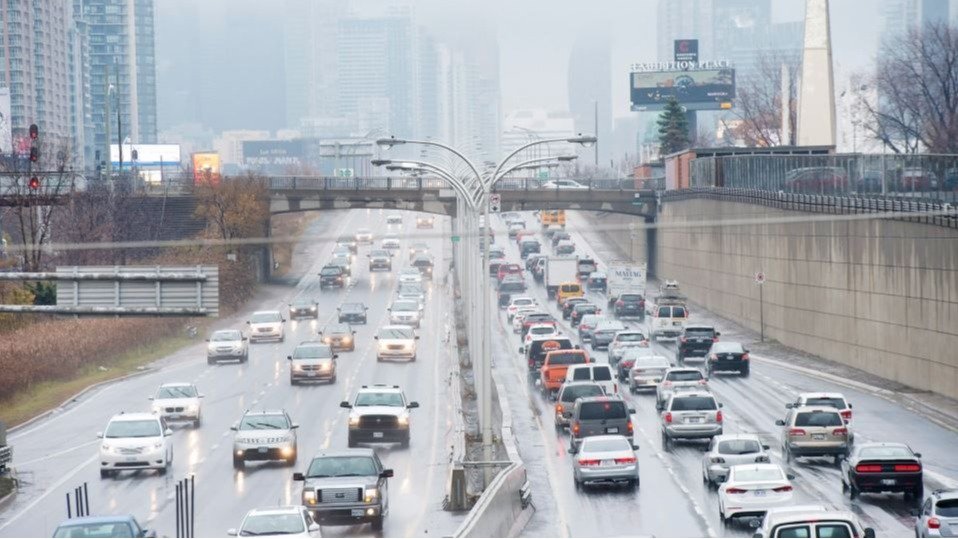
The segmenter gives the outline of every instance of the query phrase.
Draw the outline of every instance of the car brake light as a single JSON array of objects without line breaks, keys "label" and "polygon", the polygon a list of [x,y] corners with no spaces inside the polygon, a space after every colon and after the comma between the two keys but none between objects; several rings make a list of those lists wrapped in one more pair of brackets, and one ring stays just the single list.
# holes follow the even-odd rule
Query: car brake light
[{"label": "car brake light", "polygon": [[580,425],[577,421],[576,423],[574,423],[572,427],[572,431],[574,435],[578,435],[580,432]]},{"label": "car brake light", "polygon": [[726,491],[727,494],[743,494],[747,492],[745,489],[735,488],[728,488]]},{"label": "car brake light", "polygon": [[671,412],[667,412],[664,417],[665,422],[669,424],[671,424],[673,420],[672,414]]},{"label": "car brake light", "polygon": [[637,461],[636,457],[631,457],[615,458],[614,461],[617,464],[633,464]]},{"label": "car brake light", "polygon": [[718,342],[719,340],[719,339],[717,336],[712,338],[713,342]]},{"label": "car brake light", "polygon": [[664,381],[662,384],[664,388],[672,387],[673,383],[670,381]]},{"label": "car brake light", "polygon": [[595,459],[579,459],[578,462],[580,466],[598,466],[600,462],[599,460]]},{"label": "car brake light", "polygon": [[840,412],[840,413],[843,418],[846,422],[851,420],[852,416],[852,411],[850,410],[844,410]]},{"label": "car brake light", "polygon": [[939,519],[934,517],[932,517],[928,519],[927,523],[927,527],[930,529],[940,529],[941,524]]},{"label": "car brake light", "polygon": [[714,354],[710,354],[709,359],[713,361],[717,361],[718,360],[718,356],[717,355],[713,353]]},{"label": "car brake light", "polygon": [[793,428],[789,430],[788,435],[791,436],[804,436],[808,433],[803,429]]},{"label": "car brake light", "polygon": [[625,302],[622,300],[617,300],[615,304],[617,307],[621,307],[625,305]]},{"label": "car brake light", "polygon": [[684,336],[682,337],[681,338],[681,343],[685,343],[687,342],[687,338]]},{"label": "car brake light", "polygon": [[893,467],[895,472],[919,472],[923,469],[920,464],[897,464]]},{"label": "car brake light", "polygon": [[715,418],[716,422],[721,423],[723,422],[723,414],[721,410],[720,410],[716,412],[716,414]]},{"label": "car brake light", "polygon": [[627,423],[627,430],[629,435],[632,435],[633,433],[633,424],[631,420],[630,419]]},{"label": "car brake light", "polygon": [[882,471],[882,466],[874,464],[868,465],[870,464],[860,464],[855,467],[856,472],[861,473],[876,473]]},{"label": "car brake light", "polygon": [[741,358],[743,361],[748,361],[750,358],[748,353],[746,353],[742,355]]},{"label": "car brake light", "polygon": [[700,379],[698,382],[699,385],[705,385],[707,384],[707,380],[703,378],[704,379]]},{"label": "car brake light", "polygon": [[557,414],[561,414],[564,412],[564,408],[562,404],[557,404],[556,407],[556,412]]},{"label": "car brake light", "polygon": [[844,436],[848,434],[848,430],[845,428],[837,428],[832,431],[832,435],[837,436]]},{"label": "car brake light", "polygon": [[791,492],[793,489],[793,487],[789,485],[784,486],[771,489],[775,492]]}]

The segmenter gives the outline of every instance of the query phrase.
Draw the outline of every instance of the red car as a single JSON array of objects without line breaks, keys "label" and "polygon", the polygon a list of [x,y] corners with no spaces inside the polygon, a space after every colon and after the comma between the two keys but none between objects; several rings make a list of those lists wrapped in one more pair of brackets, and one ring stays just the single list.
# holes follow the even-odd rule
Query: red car
[{"label": "red car", "polygon": [[501,282],[506,275],[513,274],[517,274],[521,275],[523,271],[521,267],[517,264],[499,264],[497,272],[497,279]]}]

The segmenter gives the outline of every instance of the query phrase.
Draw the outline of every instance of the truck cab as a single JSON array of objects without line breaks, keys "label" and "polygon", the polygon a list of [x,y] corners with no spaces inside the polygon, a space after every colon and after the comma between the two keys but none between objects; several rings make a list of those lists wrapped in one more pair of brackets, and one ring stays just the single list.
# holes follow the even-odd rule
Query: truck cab
[{"label": "truck cab", "polygon": [[544,394],[550,397],[554,396],[561,386],[566,380],[566,375],[570,366],[575,365],[586,365],[590,363],[590,359],[588,354],[585,350],[577,349],[571,350],[559,350],[546,353],[540,372],[540,387]]}]

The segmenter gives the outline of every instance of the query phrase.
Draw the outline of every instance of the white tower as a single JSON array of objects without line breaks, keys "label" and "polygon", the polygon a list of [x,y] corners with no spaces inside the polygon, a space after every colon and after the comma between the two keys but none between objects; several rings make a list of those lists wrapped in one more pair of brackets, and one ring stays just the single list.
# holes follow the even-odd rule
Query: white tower
[{"label": "white tower", "polygon": [[836,128],[834,90],[828,0],[806,0],[805,31],[801,78],[798,107],[797,144],[801,146],[835,146]]}]

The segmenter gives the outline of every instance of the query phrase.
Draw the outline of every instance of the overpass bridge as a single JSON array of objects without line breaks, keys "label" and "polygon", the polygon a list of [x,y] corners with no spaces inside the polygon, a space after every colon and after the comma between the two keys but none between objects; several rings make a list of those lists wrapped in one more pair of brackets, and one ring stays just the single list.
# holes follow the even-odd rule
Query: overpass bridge
[{"label": "overpass bridge", "polygon": [[[452,216],[456,216],[456,193],[442,179],[430,177],[384,177],[350,178],[285,176],[272,176],[266,180],[270,197],[270,212],[276,214],[303,211],[363,208],[381,208],[416,211]],[[657,198],[654,191],[637,189],[631,179],[576,180],[583,188],[544,188],[539,180],[525,179],[508,179],[498,182],[493,192],[500,194],[502,211],[544,210],[555,209],[610,212],[652,218],[657,210]]]}]

